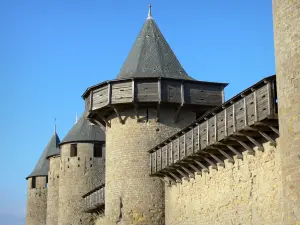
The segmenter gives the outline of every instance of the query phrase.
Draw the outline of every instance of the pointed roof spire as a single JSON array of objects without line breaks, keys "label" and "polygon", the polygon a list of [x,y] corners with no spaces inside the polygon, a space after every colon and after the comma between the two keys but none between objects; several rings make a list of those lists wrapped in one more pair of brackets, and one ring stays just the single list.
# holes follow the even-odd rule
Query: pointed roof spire
[{"label": "pointed roof spire", "polygon": [[152,17],[152,13],[151,8],[152,8],[151,4],[149,4],[148,15],[147,19],[154,19]]},{"label": "pointed roof spire", "polygon": [[60,153],[60,151],[58,144],[59,146],[60,140],[57,134],[55,133],[54,133],[51,138],[41,156],[34,169],[30,175],[25,179],[27,179],[30,177],[42,176],[46,176],[48,175],[49,167],[49,162],[48,158],[54,156],[59,155]]},{"label": "pointed roof spire", "polygon": [[151,6],[149,4],[148,17],[141,30],[134,44],[117,77],[117,79],[145,78],[161,78],[159,77],[168,78],[188,80],[194,80],[193,78],[189,77],[183,68],[172,50],[152,17]]},{"label": "pointed roof spire", "polygon": [[60,143],[60,145],[61,145],[72,142],[100,142],[105,141],[105,133],[100,126],[96,125],[92,125],[89,121],[86,116],[87,112],[84,112],[76,124],[72,127],[68,133]]}]

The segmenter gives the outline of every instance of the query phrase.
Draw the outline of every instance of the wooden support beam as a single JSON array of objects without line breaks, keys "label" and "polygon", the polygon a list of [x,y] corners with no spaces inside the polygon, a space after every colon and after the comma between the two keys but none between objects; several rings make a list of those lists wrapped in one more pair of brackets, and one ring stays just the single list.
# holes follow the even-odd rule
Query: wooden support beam
[{"label": "wooden support beam", "polygon": [[[107,119],[99,113],[97,113],[97,117],[98,115],[102,121],[103,120],[105,122],[106,126],[110,128],[111,126],[111,125]],[[100,125],[97,120],[93,120],[96,124]]]},{"label": "wooden support beam", "polygon": [[180,139],[178,136],[177,140],[177,144],[178,144],[177,148],[178,154],[178,161],[179,161],[181,157],[180,156]]},{"label": "wooden support beam", "polygon": [[264,132],[262,131],[258,131],[262,137],[263,137],[270,142],[272,146],[276,146],[276,141]]},{"label": "wooden support beam", "polygon": [[236,154],[239,159],[243,159],[243,155],[240,153],[233,147],[229,145],[227,145],[228,149],[229,149],[235,154]]},{"label": "wooden support beam", "polygon": [[225,167],[225,165],[223,161],[218,158],[218,157],[213,154],[209,153],[210,156],[215,159],[220,166]]},{"label": "wooden support beam", "polygon": [[195,163],[201,167],[204,172],[209,172],[209,169],[204,165],[200,162],[195,160],[194,161]]},{"label": "wooden support beam", "polygon": [[221,154],[226,157],[229,162],[234,163],[234,159],[224,151],[220,149],[218,149]]},{"label": "wooden support beam", "polygon": [[109,107],[113,108],[113,109],[116,114],[118,118],[120,123],[123,124],[124,124],[124,122],[121,117],[116,107],[112,105]]},{"label": "wooden support beam", "polygon": [[259,150],[263,150],[264,149],[263,145],[254,139],[253,137],[247,136],[247,137],[254,145],[258,147]]},{"label": "wooden support beam", "polygon": [[160,101],[157,106],[156,115],[156,122],[159,122],[160,120]]},{"label": "wooden support beam", "polygon": [[178,121],[180,111],[183,106],[183,104],[181,103],[177,110],[175,115],[173,119],[173,123],[177,123]]},{"label": "wooden support beam", "polygon": [[137,103],[134,103],[135,115],[136,113],[137,122],[140,122],[139,113],[139,108]]},{"label": "wooden support beam", "polygon": [[183,151],[184,153],[183,158],[187,157],[186,156],[186,133],[184,133],[183,137],[184,135],[184,147]]},{"label": "wooden support beam", "polygon": [[199,169],[195,166],[191,164],[188,164],[195,172],[197,175],[201,175],[202,174],[200,169]]},{"label": "wooden support beam", "polygon": [[182,164],[181,167],[186,173],[188,173],[190,178],[195,178],[194,173],[192,172],[184,166]]},{"label": "wooden support beam", "polygon": [[166,150],[166,168],[169,164],[169,152],[168,145],[165,146]]},{"label": "wooden support beam", "polygon": [[279,130],[276,128],[272,126],[269,126],[270,129],[274,132],[279,135]]},{"label": "wooden support beam", "polygon": [[169,172],[169,173],[173,178],[174,176],[174,178],[176,181],[176,183],[182,183],[181,179],[172,172]]},{"label": "wooden support beam", "polygon": [[198,139],[197,138],[198,144],[198,151],[202,150],[201,149],[201,142],[200,129],[200,125],[197,125]]},{"label": "wooden support beam", "polygon": [[217,169],[217,165],[208,158],[206,157],[204,157],[204,160],[208,162],[211,166],[213,169]]},{"label": "wooden support beam", "polygon": [[188,180],[189,180],[189,175],[188,175],[183,172],[178,168],[176,168],[176,171],[182,176]]},{"label": "wooden support beam", "polygon": [[250,153],[253,154],[254,152],[253,148],[252,148],[244,142],[240,140],[236,139],[235,139],[238,143]]},{"label": "wooden support beam", "polygon": [[171,141],[171,164],[175,163],[174,162],[174,158],[173,145],[173,141]]},{"label": "wooden support beam", "polygon": [[166,178],[170,180],[170,182],[176,184],[176,179],[175,179],[171,176],[167,174],[164,174]]}]

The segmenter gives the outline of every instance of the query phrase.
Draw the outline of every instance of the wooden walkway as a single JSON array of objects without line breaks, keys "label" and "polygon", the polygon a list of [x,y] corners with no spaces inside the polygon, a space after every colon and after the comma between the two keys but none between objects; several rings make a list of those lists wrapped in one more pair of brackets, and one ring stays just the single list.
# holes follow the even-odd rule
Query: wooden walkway
[{"label": "wooden walkway", "polygon": [[89,192],[83,196],[84,202],[86,206],[85,208],[85,212],[92,213],[102,214],[104,213],[105,199],[105,186],[103,185],[101,185]]},{"label": "wooden walkway", "polygon": [[263,149],[262,143],[267,141],[276,146],[275,138],[279,135],[278,127],[276,83],[276,75],[266,78],[257,83],[216,108],[208,112],[192,124],[166,140],[149,151],[150,155],[150,175],[155,176],[160,178],[169,184],[179,182],[184,178],[188,179],[196,173],[201,173],[207,171],[209,166],[215,168],[219,165],[224,166],[224,160],[227,159],[233,162],[233,156],[236,155],[241,158],[243,157],[241,152],[247,150],[249,154],[254,154],[253,147],[257,146],[261,149]]}]

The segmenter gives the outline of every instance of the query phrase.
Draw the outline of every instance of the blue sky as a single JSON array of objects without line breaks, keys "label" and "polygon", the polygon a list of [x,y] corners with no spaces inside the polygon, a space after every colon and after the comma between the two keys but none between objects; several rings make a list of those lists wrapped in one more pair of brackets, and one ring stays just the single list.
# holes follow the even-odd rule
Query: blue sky
[{"label": "blue sky", "polygon": [[[115,78],[146,18],[149,1],[140,0],[124,1],[108,1],[50,0],[40,1],[34,0],[22,1],[12,0],[8,1],[0,0],[0,93],[2,97],[0,114],[1,122],[0,136],[2,161],[0,165],[1,182],[0,189],[0,225],[20,225],[24,223],[26,204],[26,176],[31,172],[53,133],[54,118],[57,118],[58,135],[62,140],[75,121],[75,113],[82,114],[84,104],[81,96],[87,87],[103,81]],[[226,100],[264,77],[275,74],[273,40],[272,11],[272,0],[239,0],[213,0],[166,1],[152,0],[153,17],[187,73],[194,78],[205,81],[226,82],[231,83],[225,90]]]}]

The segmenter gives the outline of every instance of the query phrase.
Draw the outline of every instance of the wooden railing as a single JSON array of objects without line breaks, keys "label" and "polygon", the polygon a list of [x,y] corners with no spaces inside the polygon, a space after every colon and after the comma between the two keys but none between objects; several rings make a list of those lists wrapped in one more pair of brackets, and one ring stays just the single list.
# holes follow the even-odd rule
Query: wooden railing
[{"label": "wooden railing", "polygon": [[262,138],[275,144],[273,134],[279,135],[278,128],[276,94],[276,83],[275,76],[271,76],[259,82],[213,110],[207,113],[190,125],[149,151],[150,155],[150,175],[162,178],[167,178],[169,181],[180,182],[181,178],[192,176],[194,172],[200,172],[207,169],[209,165],[216,167],[217,163],[223,164],[222,159],[228,159],[232,161],[233,159],[228,151],[242,157],[238,149],[240,147],[249,151],[253,151],[253,146],[257,146],[262,147],[258,140]]},{"label": "wooden railing", "polygon": [[105,196],[105,189],[104,185],[101,185],[83,196],[83,197],[85,204],[85,212],[93,213],[95,212],[102,213],[104,212]]}]

